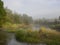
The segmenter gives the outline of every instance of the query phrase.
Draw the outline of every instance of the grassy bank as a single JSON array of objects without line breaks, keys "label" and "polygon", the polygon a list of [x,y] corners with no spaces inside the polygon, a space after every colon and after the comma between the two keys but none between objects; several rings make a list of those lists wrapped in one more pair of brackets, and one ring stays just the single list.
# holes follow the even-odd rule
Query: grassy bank
[{"label": "grassy bank", "polygon": [[40,35],[41,33],[40,38],[42,38],[42,41],[46,43],[48,45],[60,45],[60,32],[58,32],[55,30],[48,29],[44,28],[41,28],[40,33]]},{"label": "grassy bank", "polygon": [[16,35],[16,40],[20,41],[21,42],[34,43],[46,43],[48,45],[60,45],[60,32],[54,31],[56,30],[47,29],[43,27],[44,28],[42,28],[38,31],[26,30],[21,30],[17,31],[15,37]]},{"label": "grassy bank", "polygon": [[3,30],[9,32],[14,33],[18,30],[26,30],[30,28],[32,26],[30,25],[20,24],[16,24],[8,23],[4,25],[3,24],[3,28],[6,30]]},{"label": "grassy bank", "polygon": [[60,45],[60,32],[55,31],[57,30],[48,29],[44,27],[41,27],[39,31],[35,30],[34,32],[30,27],[32,27],[30,25],[18,24],[8,24],[3,27],[8,30],[5,31],[17,34],[15,36],[17,41],[21,42],[34,43],[46,43],[48,45]]},{"label": "grassy bank", "polygon": [[32,32],[32,30],[19,30],[21,31],[17,31],[16,34],[16,38],[18,41],[31,43],[36,43],[40,42],[39,37],[35,36],[39,34],[38,33],[37,31]]}]

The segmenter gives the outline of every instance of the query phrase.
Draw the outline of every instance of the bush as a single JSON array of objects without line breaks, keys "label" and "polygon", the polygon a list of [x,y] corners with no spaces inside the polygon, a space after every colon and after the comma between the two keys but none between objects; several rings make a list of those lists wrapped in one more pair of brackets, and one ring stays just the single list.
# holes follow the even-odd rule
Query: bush
[{"label": "bush", "polygon": [[50,28],[54,29],[58,31],[60,31],[60,24],[56,24],[54,25],[50,25]]},{"label": "bush", "polygon": [[54,31],[56,30],[47,29],[44,27],[42,27],[42,29],[41,27],[39,31],[26,30],[21,30],[17,31],[15,37],[16,35],[16,40],[18,41],[30,43],[46,43],[48,45],[60,45],[60,32]]},{"label": "bush", "polygon": [[[43,42],[44,42],[48,45],[60,45],[60,32],[59,32],[55,30],[47,29],[43,27],[41,28],[39,34],[40,32],[40,37],[41,37]],[[44,38],[45,39],[42,38],[43,36]]]},{"label": "bush", "polygon": [[[32,30],[19,30],[21,31],[17,31],[16,34],[16,39],[19,41],[31,43],[37,43],[41,40],[39,40],[36,33],[38,32],[32,32]],[[36,35],[35,36],[35,34],[36,34]]]}]

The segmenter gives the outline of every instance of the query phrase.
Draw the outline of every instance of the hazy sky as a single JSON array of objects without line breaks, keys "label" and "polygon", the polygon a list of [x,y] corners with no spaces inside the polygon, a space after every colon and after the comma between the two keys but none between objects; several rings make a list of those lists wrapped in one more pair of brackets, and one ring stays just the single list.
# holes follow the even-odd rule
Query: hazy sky
[{"label": "hazy sky", "polygon": [[60,14],[60,0],[3,0],[4,2],[4,6],[7,7],[13,11],[15,11],[19,13],[23,13],[21,14],[25,13],[33,17],[34,18],[44,18],[42,17],[49,18],[53,18],[54,17],[55,18],[59,16]]}]

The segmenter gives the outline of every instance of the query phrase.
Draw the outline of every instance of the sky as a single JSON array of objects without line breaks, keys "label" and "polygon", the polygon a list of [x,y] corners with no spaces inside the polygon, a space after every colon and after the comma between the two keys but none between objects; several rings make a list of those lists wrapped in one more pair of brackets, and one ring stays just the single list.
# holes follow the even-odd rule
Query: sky
[{"label": "sky", "polygon": [[4,4],[4,7],[6,7],[10,9],[15,12],[21,13],[22,14],[26,14],[33,17],[34,18],[58,18],[60,15],[60,0],[3,0]]}]

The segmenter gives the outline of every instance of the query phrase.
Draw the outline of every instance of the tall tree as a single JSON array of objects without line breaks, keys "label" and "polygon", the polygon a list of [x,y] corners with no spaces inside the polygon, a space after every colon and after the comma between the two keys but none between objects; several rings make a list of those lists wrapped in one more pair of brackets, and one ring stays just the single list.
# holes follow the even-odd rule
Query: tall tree
[{"label": "tall tree", "polygon": [[7,34],[3,31],[1,31],[4,23],[5,23],[6,15],[6,13],[3,6],[3,2],[0,0],[0,45],[6,45],[7,43]]},{"label": "tall tree", "polygon": [[0,0],[0,28],[1,30],[2,26],[4,22],[5,24],[6,14],[3,4],[4,5],[2,1]]},{"label": "tall tree", "polygon": [[23,20],[24,24],[28,24],[27,25],[32,23],[33,20],[32,17],[28,16],[27,14],[23,14]]}]

